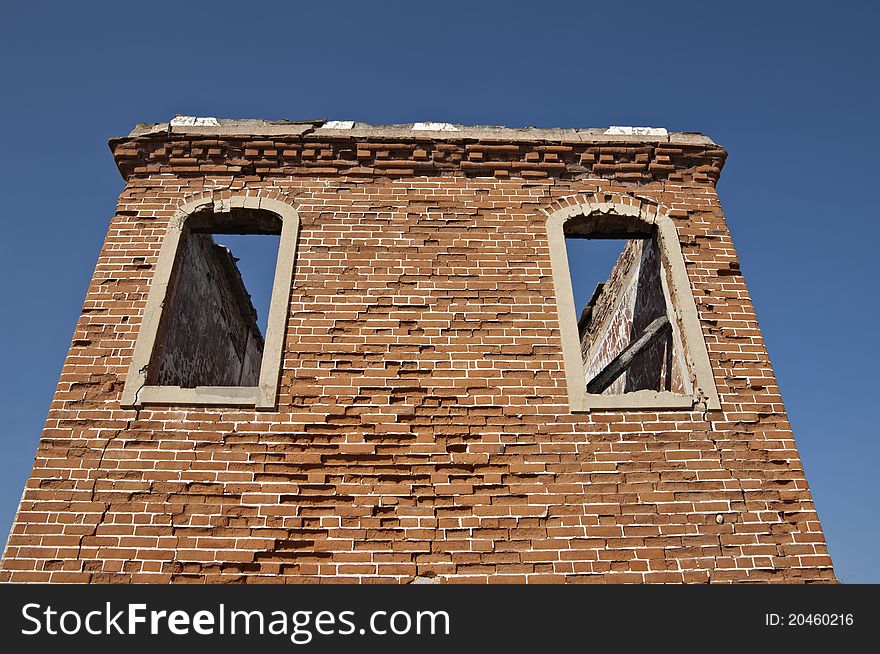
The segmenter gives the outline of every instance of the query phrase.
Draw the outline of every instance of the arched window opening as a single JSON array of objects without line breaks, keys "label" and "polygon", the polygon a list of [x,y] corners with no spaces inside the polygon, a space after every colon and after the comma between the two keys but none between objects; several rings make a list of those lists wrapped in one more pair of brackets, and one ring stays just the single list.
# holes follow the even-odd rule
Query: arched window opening
[{"label": "arched window opening", "polygon": [[282,223],[278,217],[267,211],[240,209],[219,214],[208,208],[190,216],[185,223],[166,295],[158,332],[147,375],[147,384],[193,388],[200,386],[258,386],[263,354],[267,314]]},{"label": "arched window opening", "polygon": [[[641,390],[668,391],[680,394],[688,393],[686,373],[682,366],[681,348],[674,337],[667,299],[662,278],[665,273],[656,239],[652,234],[632,235],[628,238],[616,238],[614,234],[595,233],[566,236],[566,247],[576,307],[578,311],[578,333],[588,394],[617,395]],[[611,253],[617,254],[609,266]]]},{"label": "arched window opening", "polygon": [[584,204],[559,210],[550,216],[547,224],[570,407],[574,410],[670,408],[690,409],[701,403],[712,410],[720,406],[674,223],[654,207],[649,211],[630,201],[623,203]]},{"label": "arched window opening", "polygon": [[123,393],[122,406],[137,407],[150,404],[251,406],[267,409],[276,405],[282,351],[293,273],[299,218],[291,206],[277,200],[249,197],[234,197],[217,201],[205,200],[187,204],[171,220],[160,252]]}]

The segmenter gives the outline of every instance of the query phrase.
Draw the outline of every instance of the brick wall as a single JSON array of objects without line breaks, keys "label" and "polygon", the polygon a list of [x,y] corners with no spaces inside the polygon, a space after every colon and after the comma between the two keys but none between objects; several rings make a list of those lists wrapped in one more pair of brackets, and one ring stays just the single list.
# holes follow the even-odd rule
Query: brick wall
[{"label": "brick wall", "polygon": [[[363,128],[333,134],[317,125],[290,125],[253,135],[208,128],[182,133],[167,126],[110,142],[127,182],[102,249],[2,563],[0,580],[70,582],[409,582],[418,574],[449,582],[637,582],[834,581],[832,566],[772,369],[714,187],[725,153],[705,137],[677,134],[656,142],[562,131],[534,135],[503,129],[473,137]],[[194,198],[236,195],[280,198],[298,209],[301,226],[276,411],[178,406],[121,409],[120,397],[163,235],[177,207]],[[547,212],[584,201],[635,197],[664,206],[675,221],[722,405],[721,411],[569,411],[545,224]]]}]

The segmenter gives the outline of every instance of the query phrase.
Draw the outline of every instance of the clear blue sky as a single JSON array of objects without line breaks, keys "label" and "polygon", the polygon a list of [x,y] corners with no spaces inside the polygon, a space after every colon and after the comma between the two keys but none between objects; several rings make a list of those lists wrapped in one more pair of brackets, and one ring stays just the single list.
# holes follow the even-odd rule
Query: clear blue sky
[{"label": "clear blue sky", "polygon": [[877,41],[880,2],[455,2],[431,3],[397,2],[271,3],[255,2],[5,3],[0,13],[0,82],[2,219],[0,373],[0,536],[5,536],[21,492],[108,221],[123,185],[106,144],[107,137],[126,134],[136,122],[159,122],[180,114],[226,117],[354,119],[378,124],[434,120],[460,123],[580,127],[636,124],[707,133],[731,152],[718,188],[776,371],[839,577],[846,582],[880,582],[878,499],[878,403],[877,176],[880,59]]}]

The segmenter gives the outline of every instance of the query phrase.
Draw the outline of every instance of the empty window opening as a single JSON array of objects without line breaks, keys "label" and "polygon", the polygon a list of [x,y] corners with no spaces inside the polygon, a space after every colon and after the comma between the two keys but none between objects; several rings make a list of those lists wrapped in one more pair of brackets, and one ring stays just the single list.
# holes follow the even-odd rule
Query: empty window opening
[{"label": "empty window opening", "polygon": [[276,234],[250,234],[246,235],[230,234],[214,235],[215,243],[227,248],[233,256],[245,288],[249,295],[256,313],[258,329],[264,338],[268,325],[268,316],[280,236]]},{"label": "empty window opening", "polygon": [[168,285],[156,339],[145,381],[150,385],[192,388],[203,386],[258,386],[281,229],[281,219],[268,212],[234,209],[223,213],[204,210],[189,217],[183,230]]},{"label": "empty window opening", "polygon": [[578,314],[578,333],[585,374],[585,383],[589,394],[618,395],[642,390],[669,391],[678,394],[689,394],[688,383],[680,346],[673,328],[663,277],[665,273],[657,240],[652,234],[621,234],[581,230],[575,234],[566,233],[566,246],[573,293]]}]

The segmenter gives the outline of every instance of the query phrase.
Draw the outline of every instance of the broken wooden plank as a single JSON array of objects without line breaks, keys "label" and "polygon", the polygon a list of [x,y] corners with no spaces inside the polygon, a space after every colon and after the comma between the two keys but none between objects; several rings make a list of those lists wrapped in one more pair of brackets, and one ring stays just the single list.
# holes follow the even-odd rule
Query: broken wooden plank
[{"label": "broken wooden plank", "polygon": [[651,322],[639,336],[628,345],[598,374],[587,384],[587,391],[592,394],[599,394],[606,390],[620,375],[624,373],[638,355],[653,343],[657,338],[666,333],[671,327],[668,317],[664,315]]}]

